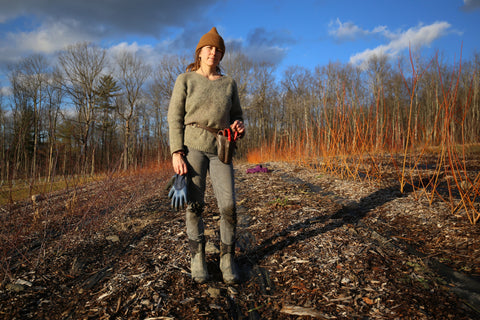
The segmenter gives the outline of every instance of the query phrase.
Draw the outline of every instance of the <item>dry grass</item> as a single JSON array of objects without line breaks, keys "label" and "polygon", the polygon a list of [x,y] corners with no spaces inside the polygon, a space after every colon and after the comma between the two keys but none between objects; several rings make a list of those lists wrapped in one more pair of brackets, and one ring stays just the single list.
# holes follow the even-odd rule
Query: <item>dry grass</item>
[{"label": "dry grass", "polygon": [[[10,278],[17,268],[27,266],[33,270],[46,259],[45,253],[55,247],[54,251],[61,252],[68,239],[83,238],[95,235],[96,229],[106,223],[117,229],[122,229],[134,226],[136,222],[117,222],[116,217],[141,202],[147,196],[159,190],[152,190],[152,180],[166,180],[171,171],[170,163],[152,164],[152,165],[137,171],[111,173],[102,179],[95,179],[91,181],[82,183],[66,184],[67,188],[57,191],[33,196],[29,199],[1,206],[0,223],[0,274],[3,274],[3,279]],[[27,252],[38,251],[37,257],[33,259],[31,255],[27,258]]]},{"label": "dry grass", "polygon": [[8,185],[2,185],[0,188],[0,206],[9,204],[28,199],[35,195],[44,194],[66,189],[68,189],[72,186],[77,186],[105,179],[106,175],[98,175],[96,176],[67,176],[59,177],[54,181],[32,181],[22,180],[10,181]]}]

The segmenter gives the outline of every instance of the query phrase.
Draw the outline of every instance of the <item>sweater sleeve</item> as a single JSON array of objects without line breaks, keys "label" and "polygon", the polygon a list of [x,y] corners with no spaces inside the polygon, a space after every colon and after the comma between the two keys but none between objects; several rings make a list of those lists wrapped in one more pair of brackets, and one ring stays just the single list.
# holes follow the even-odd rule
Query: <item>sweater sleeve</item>
[{"label": "sweater sleeve", "polygon": [[187,91],[186,81],[182,74],[176,80],[170,101],[169,105],[167,118],[169,126],[169,131],[170,151],[172,155],[175,151],[184,150],[184,128],[185,106]]},{"label": "sweater sleeve", "polygon": [[235,81],[233,81],[232,103],[232,107],[230,113],[230,124],[231,124],[237,120],[244,121],[243,118],[243,113],[241,107],[240,102],[237,85]]}]

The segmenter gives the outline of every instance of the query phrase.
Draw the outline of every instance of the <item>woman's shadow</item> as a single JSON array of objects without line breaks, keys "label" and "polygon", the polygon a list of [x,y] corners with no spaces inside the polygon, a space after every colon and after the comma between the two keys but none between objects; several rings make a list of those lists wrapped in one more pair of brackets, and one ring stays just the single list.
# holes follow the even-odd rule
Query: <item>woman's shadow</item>
[{"label": "woman's shadow", "polygon": [[[331,215],[319,215],[291,225],[263,241],[258,245],[252,248],[246,250],[238,256],[238,264],[241,270],[242,280],[246,281],[250,280],[254,277],[260,277],[261,282],[264,282],[261,287],[271,288],[269,280],[265,270],[258,267],[259,263],[269,256],[290,246],[318,235],[323,234],[347,224],[355,224],[365,217],[368,212],[380,206],[397,198],[404,197],[414,189],[410,186],[406,186],[402,194],[399,185],[393,186],[381,189],[363,198],[356,203],[345,206]],[[321,225],[316,228],[310,229],[316,225]],[[305,230],[298,234],[299,230]],[[330,219],[332,221],[327,223]]]}]

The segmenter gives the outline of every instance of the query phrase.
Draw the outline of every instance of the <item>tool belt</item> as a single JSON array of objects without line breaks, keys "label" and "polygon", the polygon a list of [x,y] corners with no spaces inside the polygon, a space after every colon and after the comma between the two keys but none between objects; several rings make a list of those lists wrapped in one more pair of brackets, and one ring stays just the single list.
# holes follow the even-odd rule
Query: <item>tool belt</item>
[{"label": "tool belt", "polygon": [[189,123],[185,125],[190,125],[204,129],[211,133],[215,136],[216,140],[217,149],[218,157],[220,161],[226,164],[231,164],[235,151],[236,147],[237,133],[232,131],[230,128],[221,129],[217,129],[201,125],[197,123]]}]

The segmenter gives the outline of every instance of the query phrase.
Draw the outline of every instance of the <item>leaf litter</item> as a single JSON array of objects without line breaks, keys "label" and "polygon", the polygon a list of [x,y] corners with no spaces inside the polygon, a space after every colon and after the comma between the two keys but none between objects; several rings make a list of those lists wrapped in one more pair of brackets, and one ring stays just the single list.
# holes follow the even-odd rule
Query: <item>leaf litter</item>
[{"label": "leaf litter", "polygon": [[[239,164],[235,166],[238,212],[237,244],[236,254],[243,281],[234,287],[223,284],[218,264],[219,218],[211,188],[207,189],[204,217],[208,243],[207,262],[211,279],[206,284],[195,284],[190,276],[188,247],[183,212],[172,212],[164,187],[166,179],[155,178],[143,183],[141,188],[134,182],[126,183],[125,198],[128,205],[115,207],[86,234],[67,228],[59,235],[21,252],[23,260],[11,252],[0,289],[0,317],[7,319],[312,319],[406,319],[473,319],[479,316],[480,305],[478,280],[480,260],[478,227],[451,215],[443,203],[435,202],[431,205],[409,193],[400,193],[394,183],[379,186],[365,181],[344,180],[287,163],[265,163],[270,172],[245,173],[251,165]],[[26,204],[10,211],[24,214],[32,209]],[[41,253],[45,257],[36,264],[31,263]],[[96,193],[93,187],[84,192]]]}]

